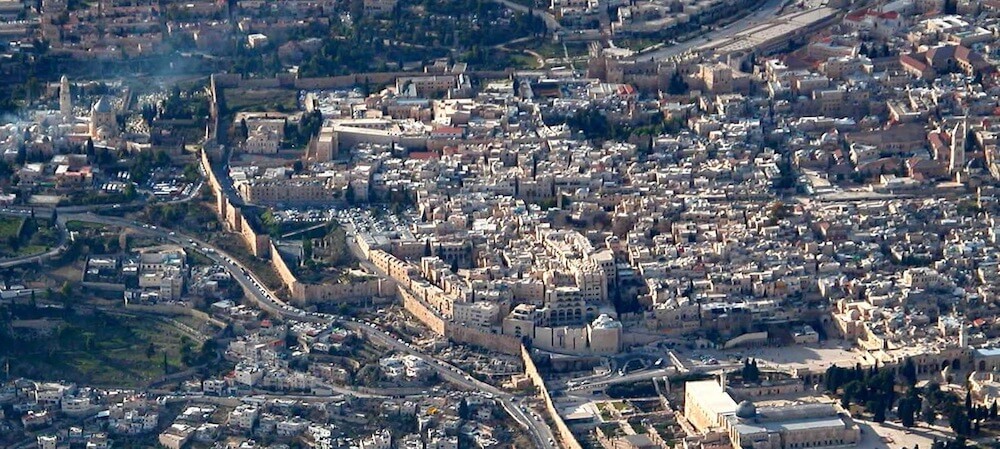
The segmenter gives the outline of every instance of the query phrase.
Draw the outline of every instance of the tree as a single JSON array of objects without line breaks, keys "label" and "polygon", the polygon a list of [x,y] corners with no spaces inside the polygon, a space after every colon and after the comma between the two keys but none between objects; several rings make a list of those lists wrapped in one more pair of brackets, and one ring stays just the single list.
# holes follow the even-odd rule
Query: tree
[{"label": "tree", "polygon": [[303,254],[303,260],[305,261],[312,260],[313,254],[313,247],[312,240],[308,238],[304,238],[302,242]]},{"label": "tree", "polygon": [[921,420],[929,424],[933,424],[936,422],[937,416],[936,412],[928,399],[925,398],[921,404],[921,408],[920,412]]},{"label": "tree", "polygon": [[147,104],[142,106],[140,114],[143,119],[147,124],[151,125],[152,121],[155,117],[157,113],[155,106],[151,104]]},{"label": "tree", "polygon": [[184,167],[183,176],[184,180],[189,183],[193,183],[197,181],[200,177],[199,169],[197,164],[193,163],[188,164]]},{"label": "tree", "polygon": [[88,157],[92,158],[96,155],[93,139],[88,137],[88,138],[85,145],[85,150]]},{"label": "tree", "polygon": [[344,196],[346,201],[349,206],[355,204],[356,199],[356,195],[355,190],[352,183],[348,183],[345,192]]},{"label": "tree", "polygon": [[280,224],[270,208],[262,213],[260,217],[261,223],[266,230],[269,235],[276,236],[280,231]]},{"label": "tree", "polygon": [[681,95],[687,93],[689,87],[679,72],[675,72],[671,77],[668,85],[667,92],[671,95]]},{"label": "tree", "polygon": [[948,418],[950,427],[959,435],[970,435],[971,425],[970,420],[963,409],[955,407],[950,414]]},{"label": "tree", "polygon": [[199,363],[206,363],[210,362],[214,359],[218,345],[214,339],[207,339],[202,345],[199,351],[199,355],[198,359]]},{"label": "tree", "polygon": [[998,405],[996,401],[994,401],[990,407],[989,412],[989,418],[992,420],[996,418],[998,413]]},{"label": "tree", "polygon": [[873,413],[873,421],[879,423],[883,423],[886,419],[886,405],[882,400],[877,400],[868,404],[867,408]]},{"label": "tree", "polygon": [[59,295],[61,296],[64,301],[69,299],[72,294],[73,290],[72,285],[69,281],[65,281],[62,285],[59,291]]},{"label": "tree", "polygon": [[945,0],[943,7],[943,14],[957,14],[957,0]]},{"label": "tree", "polygon": [[151,358],[155,353],[155,345],[151,342],[150,342],[146,349],[146,352],[145,352],[147,359],[151,359]]},{"label": "tree", "polygon": [[458,409],[458,415],[461,419],[468,420],[470,416],[470,412],[468,402],[466,398],[463,398],[460,402]]},{"label": "tree", "polygon": [[844,395],[862,404],[867,402],[867,389],[860,380],[853,380],[844,386]]},{"label": "tree", "polygon": [[900,373],[902,377],[911,388],[916,384],[917,376],[917,372],[915,364],[911,358],[907,358],[905,361]]},{"label": "tree", "polygon": [[171,161],[169,154],[162,150],[158,150],[155,155],[155,159],[156,165],[160,167],[164,167],[170,165]]},{"label": "tree", "polygon": [[193,365],[194,359],[192,351],[192,343],[189,337],[185,336],[182,336],[180,350],[181,360],[183,364],[188,366]]},{"label": "tree", "polygon": [[381,370],[379,366],[370,364],[362,367],[357,373],[354,380],[361,385],[372,386],[376,385],[377,383],[381,381]]},{"label": "tree", "polygon": [[911,396],[900,400],[897,411],[903,426],[909,428],[915,425],[916,412],[920,404],[920,398],[912,394]]},{"label": "tree", "polygon": [[744,363],[741,374],[744,380],[748,382],[755,382],[759,381],[760,375],[760,371],[755,360],[746,359]]},{"label": "tree", "polygon": [[786,189],[794,187],[796,184],[796,174],[790,162],[783,157],[781,161],[778,163],[779,175],[774,181],[773,184],[774,188],[779,189]]}]

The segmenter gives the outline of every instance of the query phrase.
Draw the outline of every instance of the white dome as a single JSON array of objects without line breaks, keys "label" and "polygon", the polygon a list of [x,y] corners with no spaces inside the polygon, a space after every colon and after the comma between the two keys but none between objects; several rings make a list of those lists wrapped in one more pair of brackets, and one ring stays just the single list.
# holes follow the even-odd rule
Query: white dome
[{"label": "white dome", "polygon": [[607,314],[602,314],[597,318],[596,318],[592,324],[592,328],[597,329],[603,329],[620,328],[622,327],[621,323],[616,321]]}]

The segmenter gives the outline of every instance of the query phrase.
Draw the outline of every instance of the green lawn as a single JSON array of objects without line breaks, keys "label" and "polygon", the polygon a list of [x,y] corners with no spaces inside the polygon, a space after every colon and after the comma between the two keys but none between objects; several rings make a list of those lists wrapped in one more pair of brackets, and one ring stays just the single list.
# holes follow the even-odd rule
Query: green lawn
[{"label": "green lawn", "polygon": [[232,113],[247,110],[295,113],[298,109],[297,91],[281,89],[227,89],[224,94],[228,111]]},{"label": "green lawn", "polygon": [[20,226],[24,220],[23,218],[7,217],[0,217],[0,239],[5,239],[9,237],[16,236]]},{"label": "green lawn", "polygon": [[618,39],[614,42],[618,47],[632,49],[630,50],[639,51],[662,42],[657,40],[644,38],[633,38],[629,39],[625,39]]},{"label": "green lawn", "polygon": [[[28,219],[16,217],[0,217],[0,258],[7,258],[31,255],[42,253],[55,246],[59,240],[59,232],[51,226],[49,220],[39,219]],[[28,224],[19,236],[18,231],[26,220]]]},{"label": "green lawn", "polygon": [[49,247],[42,245],[29,244],[29,245],[19,247],[17,251],[17,256],[24,256],[43,253],[49,249]]},{"label": "green lawn", "polygon": [[529,54],[519,53],[511,55],[511,60],[516,68],[534,69],[538,68],[538,61],[534,57]]},{"label": "green lawn", "polygon": [[574,42],[565,44],[565,49],[563,43],[553,42],[549,40],[532,42],[519,46],[513,46],[512,48],[524,48],[532,50],[540,54],[546,58],[564,58],[567,53],[571,57],[584,56],[588,54],[588,47],[586,43],[580,43]]},{"label": "green lawn", "polygon": [[73,220],[67,222],[66,225],[67,230],[77,232],[82,231],[88,229],[101,229],[107,226],[102,224],[96,223]]},{"label": "green lawn", "polygon": [[[16,348],[12,345],[0,350],[0,357],[9,355],[11,363],[11,374],[39,379],[66,380],[100,386],[137,387],[145,385],[164,375],[164,353],[169,372],[175,372],[184,368],[181,361],[180,350],[183,334],[175,328],[152,318],[142,317],[122,317],[101,313],[93,316],[71,315],[63,317],[60,325],[51,335],[26,341],[19,341]],[[151,342],[154,348],[153,354],[147,358],[147,352]],[[199,344],[192,342],[192,346],[197,350]]]}]

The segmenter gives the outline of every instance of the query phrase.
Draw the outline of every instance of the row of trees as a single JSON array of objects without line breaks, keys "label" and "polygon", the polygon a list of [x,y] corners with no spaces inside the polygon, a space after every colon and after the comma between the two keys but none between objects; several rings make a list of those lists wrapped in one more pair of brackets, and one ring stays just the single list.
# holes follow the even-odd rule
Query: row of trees
[{"label": "row of trees", "polygon": [[[826,389],[840,396],[841,405],[846,408],[853,404],[863,406],[875,422],[885,422],[887,412],[895,405],[897,414],[903,426],[908,428],[916,425],[918,419],[929,424],[935,424],[939,414],[946,417],[949,425],[959,438],[950,442],[935,442],[934,448],[945,448],[966,447],[964,437],[978,434],[982,422],[998,419],[998,403],[987,407],[973,404],[971,393],[966,393],[964,406],[954,394],[942,390],[939,384],[932,382],[922,388],[915,388],[917,369],[912,360],[906,360],[900,369],[899,384],[893,369],[863,368],[858,364],[853,369],[834,367],[828,369],[826,375]],[[897,390],[900,386],[906,390],[903,396],[896,401]]]},{"label": "row of trees", "polygon": [[574,129],[582,131],[586,139],[602,141],[608,140],[625,141],[634,136],[647,136],[654,137],[666,133],[674,133],[679,131],[682,125],[677,121],[667,121],[662,114],[652,115],[636,124],[619,123],[613,120],[602,111],[596,108],[591,107],[578,110],[566,119],[565,123]]},{"label": "row of trees", "polygon": [[318,109],[310,113],[303,114],[298,122],[293,124],[286,122],[284,129],[284,134],[285,142],[283,142],[283,146],[294,148],[301,148],[306,146],[312,138],[318,134],[323,124],[323,118],[322,114]]},{"label": "row of trees", "polygon": [[166,167],[170,165],[171,159],[169,155],[161,150],[156,152],[144,151],[138,152],[132,156],[129,165],[129,173],[132,180],[137,183],[141,184],[148,180],[152,169],[156,167]]},{"label": "row of trees", "polygon": [[744,365],[741,371],[741,376],[744,381],[754,383],[760,381],[760,373],[761,373],[756,360],[748,359],[744,361]]},{"label": "row of trees", "polygon": [[886,413],[895,401],[896,394],[895,390],[896,380],[894,371],[890,369],[878,369],[874,367],[868,370],[862,369],[859,363],[854,369],[846,369],[832,366],[827,373],[827,389],[834,392],[841,391],[841,405],[847,408],[853,403],[864,407],[867,412],[873,414],[873,420],[877,422],[885,421]]}]

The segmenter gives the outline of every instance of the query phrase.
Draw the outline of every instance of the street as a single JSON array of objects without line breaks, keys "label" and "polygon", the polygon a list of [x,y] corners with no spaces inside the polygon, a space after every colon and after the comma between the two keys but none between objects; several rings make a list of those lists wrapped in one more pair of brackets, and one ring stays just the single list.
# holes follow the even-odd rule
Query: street
[{"label": "street", "polygon": [[759,6],[755,11],[725,26],[703,34],[696,38],[650,52],[635,55],[632,59],[641,60],[653,59],[658,60],[666,59],[683,54],[689,51],[705,48],[710,48],[722,41],[728,40],[730,36],[750,28],[776,16],[782,8],[783,0],[767,0],[764,4]]},{"label": "street", "polygon": [[[269,312],[289,319],[321,323],[336,321],[348,329],[360,332],[372,342],[388,348],[416,356],[435,369],[441,379],[471,391],[479,391],[494,395],[508,414],[531,434],[538,447],[557,447],[548,441],[556,441],[552,431],[545,422],[534,419],[515,404],[516,397],[493,386],[473,378],[448,362],[418,351],[368,323],[340,318],[330,314],[305,312],[283,302],[272,292],[248,269],[220,249],[192,236],[166,228],[137,224],[122,218],[102,216],[87,212],[80,214],[67,214],[64,219],[104,224],[126,228],[138,233],[156,237],[198,252],[226,269],[231,275],[256,302]],[[337,393],[376,398],[385,396],[375,393],[363,393],[350,388],[327,386]],[[362,263],[365,267],[383,276],[371,263]],[[361,250],[355,245],[351,245],[352,252]],[[357,254],[360,260],[365,261],[363,255]]]}]

